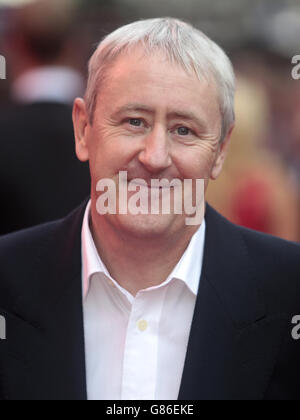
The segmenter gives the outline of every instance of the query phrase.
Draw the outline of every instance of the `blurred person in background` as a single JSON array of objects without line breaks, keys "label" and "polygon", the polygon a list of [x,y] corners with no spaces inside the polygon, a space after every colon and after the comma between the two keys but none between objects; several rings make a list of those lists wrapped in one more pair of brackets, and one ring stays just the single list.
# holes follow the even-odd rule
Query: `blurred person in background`
[{"label": "blurred person in background", "polygon": [[73,131],[71,115],[71,106],[75,97],[82,94],[84,87],[84,79],[80,72],[83,58],[81,44],[74,34],[74,25],[76,14],[76,2],[69,0],[39,0],[10,12],[5,42],[5,53],[9,69],[12,104],[3,109],[0,116],[0,180],[1,210],[0,235],[62,217],[83,200],[89,193],[89,166],[80,164],[76,158],[73,142]]},{"label": "blurred person in background", "polygon": [[292,241],[300,241],[299,230],[299,224],[298,197],[297,190],[291,181],[287,165],[277,152],[267,147],[271,114],[269,98],[258,82],[244,77],[239,77],[236,98],[236,109],[237,123],[232,138],[229,157],[224,165],[223,176],[209,186],[208,197],[209,202],[232,222],[255,230],[271,234]]}]

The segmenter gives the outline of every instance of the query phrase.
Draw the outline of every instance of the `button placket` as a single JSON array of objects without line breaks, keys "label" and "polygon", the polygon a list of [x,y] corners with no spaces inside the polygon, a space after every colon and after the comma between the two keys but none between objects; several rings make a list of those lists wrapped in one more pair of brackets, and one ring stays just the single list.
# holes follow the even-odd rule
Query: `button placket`
[{"label": "button placket", "polygon": [[145,318],[147,318],[147,303],[144,296],[140,294],[134,300],[128,324],[125,350],[124,355],[123,374],[122,399],[153,399],[155,391],[156,359],[156,342],[151,331],[150,324]]}]

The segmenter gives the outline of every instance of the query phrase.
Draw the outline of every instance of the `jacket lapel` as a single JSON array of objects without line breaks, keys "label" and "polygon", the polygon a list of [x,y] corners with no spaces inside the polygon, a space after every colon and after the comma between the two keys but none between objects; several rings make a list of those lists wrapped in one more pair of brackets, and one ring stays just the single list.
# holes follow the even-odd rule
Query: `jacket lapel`
[{"label": "jacket lapel", "polygon": [[[285,320],[268,318],[263,295],[257,280],[264,274],[255,272],[255,265],[251,264],[246,245],[239,230],[207,205],[206,216],[206,234],[203,267],[179,396],[179,400],[262,399],[275,362],[276,355],[281,341]],[[7,326],[7,339],[1,350],[0,395],[7,399],[50,400],[87,400],[82,299],[81,270],[81,228],[86,202],[81,207],[65,220],[48,226],[47,237],[40,245],[33,272],[29,276],[30,286],[16,301],[12,311],[6,314]]]},{"label": "jacket lapel", "polygon": [[13,310],[6,314],[7,326],[7,339],[5,343],[3,370],[0,374],[2,391],[6,399],[47,400],[87,400],[86,383],[82,301],[81,268],[81,227],[85,208],[85,204],[68,218],[58,224],[48,225],[46,239],[40,245],[40,252],[36,257],[38,261],[34,266],[34,271],[30,275],[30,290],[26,289],[24,293],[16,300]]},{"label": "jacket lapel", "polygon": [[205,249],[202,272],[183,375],[179,396],[179,400],[227,400],[262,399],[273,367],[282,336],[285,323],[285,319],[271,319],[267,317],[263,294],[257,279],[263,277],[263,273],[256,273],[254,264],[251,263],[247,248],[239,229],[231,224],[207,204],[206,215],[206,230]]}]

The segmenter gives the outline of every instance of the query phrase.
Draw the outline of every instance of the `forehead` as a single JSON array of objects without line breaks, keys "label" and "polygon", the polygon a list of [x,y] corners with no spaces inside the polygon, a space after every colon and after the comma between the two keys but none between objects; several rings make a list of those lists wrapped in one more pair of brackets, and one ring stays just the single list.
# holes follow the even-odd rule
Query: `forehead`
[{"label": "forehead", "polygon": [[100,88],[100,95],[110,102],[105,105],[119,106],[128,103],[135,103],[144,104],[153,108],[158,107],[163,107],[172,108],[173,104],[176,108],[184,108],[185,110],[198,111],[202,108],[208,112],[215,112],[219,111],[219,103],[216,85],[212,77],[204,77],[201,81],[193,70],[188,71],[178,64],[173,62],[160,51],[155,51],[150,55],[138,47],[131,51],[121,54],[111,65],[107,71],[105,81]]},{"label": "forehead", "polygon": [[121,53],[108,68],[108,80],[112,83],[120,83],[141,82],[157,84],[174,87],[184,85],[188,89],[191,85],[198,90],[202,90],[207,87],[214,88],[215,83],[210,75],[204,75],[201,81],[193,70],[188,70],[173,60],[166,56],[163,52],[158,49],[152,51],[152,52],[142,49],[142,47],[136,47],[131,50]]}]

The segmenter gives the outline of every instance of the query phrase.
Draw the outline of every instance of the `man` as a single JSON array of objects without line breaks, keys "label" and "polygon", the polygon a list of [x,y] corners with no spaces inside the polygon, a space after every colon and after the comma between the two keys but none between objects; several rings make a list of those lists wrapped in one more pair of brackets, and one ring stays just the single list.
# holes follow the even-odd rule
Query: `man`
[{"label": "man", "polygon": [[[204,188],[220,175],[234,124],[234,77],[231,65],[223,51],[203,34],[186,23],[168,18],[137,22],[119,29],[105,38],[91,59],[85,100],[76,99],[73,113],[77,155],[80,160],[89,162],[92,179],[91,200],[63,220],[5,237],[0,242],[0,309],[6,323],[6,340],[0,341],[0,396],[4,399],[160,399],[164,400],[241,399],[297,399],[300,382],[298,371],[300,350],[295,321],[299,310],[300,246],[233,225],[207,204],[204,219],[187,225],[187,212],[151,213],[120,210],[123,195],[117,194],[118,211],[103,211],[112,195],[100,183],[105,179],[119,194],[126,187],[128,209],[135,199],[133,186],[149,198],[153,193],[163,206],[164,185],[152,181],[194,181],[190,193],[196,200],[195,212],[202,201],[196,187],[198,180],[204,180]],[[169,188],[172,203],[178,203],[174,188]],[[126,181],[119,175],[127,173]]]}]

